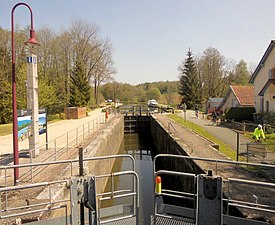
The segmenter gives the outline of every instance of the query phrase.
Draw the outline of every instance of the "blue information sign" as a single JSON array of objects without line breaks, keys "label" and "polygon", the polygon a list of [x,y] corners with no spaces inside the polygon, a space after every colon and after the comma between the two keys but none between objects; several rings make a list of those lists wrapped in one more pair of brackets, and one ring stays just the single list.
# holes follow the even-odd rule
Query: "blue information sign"
[{"label": "blue information sign", "polygon": [[27,63],[32,63],[32,57],[30,56],[28,57],[27,58]]}]

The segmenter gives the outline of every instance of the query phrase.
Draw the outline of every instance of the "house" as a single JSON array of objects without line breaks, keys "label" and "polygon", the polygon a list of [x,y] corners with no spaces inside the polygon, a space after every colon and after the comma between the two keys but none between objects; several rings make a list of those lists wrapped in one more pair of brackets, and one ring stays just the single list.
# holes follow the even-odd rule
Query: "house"
[{"label": "house", "polygon": [[272,40],[269,45],[260,61],[251,77],[249,81],[252,84],[254,84],[254,106],[257,113],[262,112],[275,112],[275,50],[274,48],[275,44],[275,40]]},{"label": "house", "polygon": [[231,107],[253,107],[254,105],[254,87],[252,86],[230,86],[224,98],[219,107],[223,112],[227,112]]},{"label": "house", "polygon": [[216,106],[216,108],[218,108],[223,99],[224,98],[208,98],[208,100],[206,102],[206,114],[209,114],[213,112]]}]

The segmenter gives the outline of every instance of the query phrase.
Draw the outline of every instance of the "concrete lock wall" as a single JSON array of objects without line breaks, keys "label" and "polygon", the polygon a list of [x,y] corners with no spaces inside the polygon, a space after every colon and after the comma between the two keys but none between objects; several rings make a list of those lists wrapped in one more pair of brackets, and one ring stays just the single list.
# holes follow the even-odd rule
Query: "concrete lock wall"
[{"label": "concrete lock wall", "polygon": [[[84,155],[85,159],[86,158],[101,156],[116,155],[119,151],[119,149],[124,137],[124,121],[123,116],[114,119],[116,121],[112,121],[109,126],[102,131],[87,147],[87,151]],[[108,160],[103,160],[89,161],[84,163],[84,168],[87,175],[98,175],[107,174],[111,173],[113,165],[114,165],[115,159],[106,159]],[[108,178],[97,179],[97,193],[103,192],[107,184]]]},{"label": "concrete lock wall", "polygon": [[[123,116],[113,118],[95,133],[91,135],[88,139],[88,143],[87,147],[83,149],[83,158],[90,158],[100,156],[116,155],[123,140],[124,134],[124,121]],[[90,176],[106,174],[111,173],[113,165],[114,165],[115,159],[109,160],[84,161],[84,176]],[[69,188],[65,183],[60,191],[60,186],[57,186],[52,189],[53,200],[60,200],[64,199],[69,198],[70,193]],[[39,215],[43,218],[52,218],[65,216],[64,212],[54,211],[45,214]],[[97,193],[102,193],[106,186],[108,180],[107,178],[102,180],[97,180]],[[64,179],[64,177],[70,177],[71,171],[71,166],[67,166],[63,171],[60,171],[60,179]],[[75,163],[72,168],[74,174],[78,174],[79,168],[78,163]],[[48,194],[48,189],[44,191]]]},{"label": "concrete lock wall", "polygon": [[[171,135],[161,124],[152,117],[151,118],[151,133],[156,150],[156,154],[170,154],[187,156],[188,155],[182,146],[178,143],[176,138]],[[177,171],[194,173],[201,174],[205,173],[202,168],[199,167],[194,161],[186,159],[187,160],[168,158],[160,158],[156,166],[157,169],[160,168],[164,170]],[[194,190],[194,183],[192,178],[187,178],[179,177],[179,181],[175,182],[175,178],[171,176],[166,176],[166,183],[168,183],[170,188],[189,192]]]}]

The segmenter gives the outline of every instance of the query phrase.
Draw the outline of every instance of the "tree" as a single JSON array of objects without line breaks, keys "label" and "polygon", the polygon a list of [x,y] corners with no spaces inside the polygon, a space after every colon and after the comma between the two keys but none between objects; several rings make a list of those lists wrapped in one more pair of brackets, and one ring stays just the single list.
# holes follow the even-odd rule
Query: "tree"
[{"label": "tree", "polygon": [[38,91],[39,91],[38,95],[39,101],[38,100],[40,109],[41,108],[45,108],[49,109],[49,113],[57,111],[54,109],[59,106],[62,103],[60,103],[56,93],[56,89],[54,85],[50,82],[48,78],[44,78],[42,77],[37,81],[39,82],[38,87],[39,85]]},{"label": "tree", "polygon": [[70,97],[68,105],[72,107],[80,107],[87,106],[91,96],[91,87],[89,83],[88,77],[85,75],[81,62],[77,61],[76,60],[75,66],[72,72],[71,77]]},{"label": "tree", "polygon": [[173,101],[175,95],[174,92],[173,92],[171,87],[169,86],[166,91],[164,95],[164,96],[166,100],[168,105],[170,105],[174,102]]},{"label": "tree", "polygon": [[11,105],[12,99],[11,95],[12,97],[11,89],[12,91],[11,84],[11,83],[5,80],[6,81],[0,81],[1,88],[0,89],[0,123],[2,124],[9,123],[12,119],[12,109]]},{"label": "tree", "polygon": [[238,64],[237,64],[235,68],[235,72],[234,77],[232,83],[236,84],[237,85],[247,85],[250,77],[250,74],[247,67],[247,63],[243,60],[240,60]]},{"label": "tree", "polygon": [[95,100],[98,104],[99,86],[105,82],[112,80],[112,75],[116,73],[116,71],[113,67],[112,52],[111,42],[107,39],[108,40],[103,40],[98,37],[99,28],[95,25],[86,23],[80,20],[73,22],[70,34],[73,38],[74,42],[73,41],[74,58],[77,58],[81,60],[85,63],[83,68],[93,86]]},{"label": "tree", "polygon": [[94,94],[96,99],[96,103],[98,103],[99,86],[103,83],[109,81],[113,80],[112,74],[113,76],[116,72],[116,71],[113,66],[114,62],[113,64],[111,49],[111,43],[107,40],[101,45],[103,46],[98,47],[95,54],[94,55],[94,64],[89,72],[90,76],[89,76],[94,88]]},{"label": "tree", "polygon": [[150,89],[146,92],[146,96],[147,100],[153,99],[158,100],[160,99],[161,94],[158,88],[154,87]]},{"label": "tree", "polygon": [[[70,28],[59,33],[57,33],[46,27],[37,30],[37,36],[38,40],[41,45],[37,50],[38,64],[38,74],[39,84],[42,89],[39,88],[39,102],[40,106],[47,107],[51,113],[57,113],[63,111],[64,107],[72,100],[71,94],[74,92],[75,96],[81,96],[83,93],[77,91],[85,91],[85,89],[75,89],[71,83],[73,77],[79,70],[89,85],[89,92],[94,91],[94,94],[84,94],[87,99],[80,104],[85,104],[89,99],[89,105],[94,106],[96,102],[102,99],[98,90],[100,86],[109,81],[113,81],[113,76],[116,72],[112,57],[112,49],[110,40],[106,39],[102,39],[99,35],[99,28],[94,24],[87,23],[83,21],[79,20],[73,22]],[[17,78],[18,108],[26,108],[26,94],[25,73],[26,47],[24,43],[28,38],[30,30],[26,28],[22,29],[17,25],[15,31],[16,71]],[[5,82],[11,83],[11,58],[10,54],[11,50],[10,35],[10,31],[0,28],[0,36],[1,40],[0,45],[0,90],[3,85],[3,93],[5,93],[4,88]],[[77,64],[76,62],[81,62],[81,68]],[[11,104],[6,106],[11,110]],[[3,111],[0,110],[0,118]],[[90,84],[95,87],[91,88]],[[84,99],[83,95],[80,99]],[[69,90],[72,86],[72,91]]]},{"label": "tree", "polygon": [[191,50],[189,49],[186,60],[180,64],[179,68],[180,74],[180,82],[179,93],[182,97],[182,102],[186,103],[188,108],[194,108],[195,104],[200,104],[201,102],[201,84],[199,80],[198,71],[196,67],[195,62],[193,58]]},{"label": "tree", "polygon": [[199,58],[197,63],[199,72],[199,76],[201,80],[203,88],[203,94],[206,99],[210,97],[223,97],[227,89],[233,78],[233,71],[232,62],[226,60],[224,56],[221,55],[217,49],[210,47],[204,51],[203,56]]}]

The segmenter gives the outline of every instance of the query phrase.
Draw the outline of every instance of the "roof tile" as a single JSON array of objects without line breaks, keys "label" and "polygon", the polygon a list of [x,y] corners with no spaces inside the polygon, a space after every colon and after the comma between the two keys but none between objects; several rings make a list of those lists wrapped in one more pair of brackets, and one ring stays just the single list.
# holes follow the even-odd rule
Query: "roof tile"
[{"label": "roof tile", "polygon": [[254,104],[254,86],[231,86],[231,88],[241,105],[249,105],[253,106]]}]

